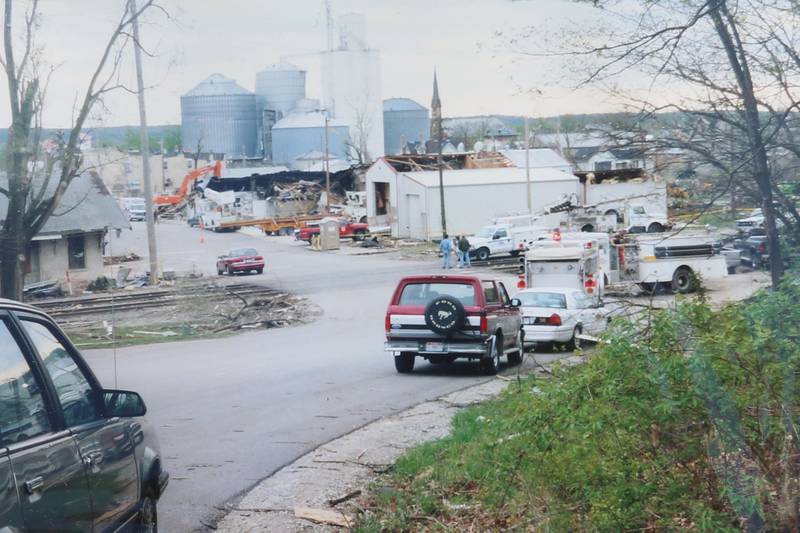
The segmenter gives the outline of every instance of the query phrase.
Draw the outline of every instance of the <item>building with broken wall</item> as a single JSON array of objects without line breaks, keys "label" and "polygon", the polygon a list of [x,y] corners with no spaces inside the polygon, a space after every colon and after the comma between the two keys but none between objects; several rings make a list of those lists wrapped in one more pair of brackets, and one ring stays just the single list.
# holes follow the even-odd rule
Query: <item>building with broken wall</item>
[{"label": "building with broken wall", "polygon": [[[375,227],[388,226],[393,236],[426,240],[441,237],[441,218],[439,177],[435,157],[425,156],[386,157],[377,160],[367,171],[366,178],[367,215],[370,225]],[[443,158],[445,166],[443,177],[447,228],[451,234],[475,232],[495,217],[527,211],[527,186],[526,169],[516,167],[506,158],[499,154],[457,154]],[[530,168],[530,178],[534,212],[577,194],[579,181],[573,174],[552,168]]]},{"label": "building with broken wall", "polygon": [[[114,253],[106,247],[106,236],[109,231],[120,231],[131,228],[129,222],[106,186],[95,172],[87,172],[73,178],[54,212],[34,238],[26,254],[25,276],[24,283],[29,284],[47,281],[57,281],[66,289],[84,285],[102,275],[104,271],[103,255]],[[5,220],[8,206],[7,199],[0,194],[0,220]],[[55,187],[56,180],[51,180],[50,188]],[[6,177],[0,177],[0,183],[5,181]]]}]

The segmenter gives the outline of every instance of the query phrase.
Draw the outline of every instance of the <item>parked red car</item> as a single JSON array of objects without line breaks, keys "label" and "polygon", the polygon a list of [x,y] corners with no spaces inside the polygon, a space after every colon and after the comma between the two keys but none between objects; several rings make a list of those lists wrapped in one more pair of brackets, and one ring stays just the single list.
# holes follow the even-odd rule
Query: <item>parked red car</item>
[{"label": "parked red car", "polygon": [[497,374],[500,356],[506,356],[509,365],[521,364],[524,352],[524,333],[521,328],[520,300],[510,298],[503,283],[497,280],[466,276],[416,276],[403,278],[396,288],[385,317],[385,351],[393,352],[396,370],[401,373],[412,372],[416,357],[427,359],[432,363],[449,363],[458,358],[477,359],[484,374]]},{"label": "parked red car", "polygon": [[219,256],[216,264],[218,276],[226,273],[231,275],[237,272],[247,272],[254,271],[258,274],[262,273],[264,269],[264,258],[253,248],[232,249],[225,255]]},{"label": "parked red car", "polygon": [[[341,238],[352,238],[355,240],[363,240],[369,232],[368,224],[357,222],[351,222],[345,219],[339,219],[339,233]],[[313,225],[295,231],[295,236],[296,240],[303,240],[310,243],[313,235],[319,235],[320,231],[319,225]]]}]

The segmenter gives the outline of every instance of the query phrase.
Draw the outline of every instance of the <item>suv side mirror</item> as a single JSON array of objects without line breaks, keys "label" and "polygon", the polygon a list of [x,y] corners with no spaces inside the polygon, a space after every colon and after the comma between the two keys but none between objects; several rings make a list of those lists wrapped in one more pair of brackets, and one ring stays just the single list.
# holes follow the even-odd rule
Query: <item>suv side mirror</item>
[{"label": "suv side mirror", "polygon": [[136,392],[120,390],[105,389],[101,391],[103,403],[106,415],[110,418],[117,417],[124,418],[145,416],[147,410],[144,402],[140,395]]},{"label": "suv side mirror", "polygon": [[512,298],[510,302],[511,307],[516,308],[518,308],[522,306],[521,301],[517,298]]}]

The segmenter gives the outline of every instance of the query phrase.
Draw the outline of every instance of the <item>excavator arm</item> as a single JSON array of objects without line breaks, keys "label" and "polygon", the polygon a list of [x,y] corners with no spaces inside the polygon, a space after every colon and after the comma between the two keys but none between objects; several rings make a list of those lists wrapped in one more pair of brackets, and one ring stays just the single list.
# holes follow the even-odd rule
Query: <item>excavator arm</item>
[{"label": "excavator arm", "polygon": [[173,206],[179,204],[185,198],[194,182],[212,171],[214,176],[221,177],[221,161],[216,161],[213,165],[209,165],[192,170],[185,175],[176,194],[172,195],[156,195],[154,198],[154,203],[159,206]]}]

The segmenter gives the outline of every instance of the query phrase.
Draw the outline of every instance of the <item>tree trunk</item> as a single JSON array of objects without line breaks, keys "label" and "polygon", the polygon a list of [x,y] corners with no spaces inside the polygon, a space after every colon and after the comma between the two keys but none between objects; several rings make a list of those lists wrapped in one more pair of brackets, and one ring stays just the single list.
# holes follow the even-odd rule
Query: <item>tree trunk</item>
[{"label": "tree trunk", "polygon": [[[25,252],[24,231],[22,222],[23,218],[19,208],[19,202],[9,198],[9,214],[6,218],[4,227],[0,235],[1,246],[0,247],[0,297],[22,301],[22,296]],[[18,211],[11,217],[12,209]]]},{"label": "tree trunk", "polygon": [[728,12],[726,0],[718,0],[710,13],[714,26],[736,78],[741,94],[748,137],[754,177],[760,192],[762,201],[762,210],[765,220],[772,286],[777,288],[784,273],[784,266],[781,250],[781,246],[777,230],[770,170],[765,146],[760,124],[758,104],[755,94],[746,56],[740,43],[734,21]]}]

